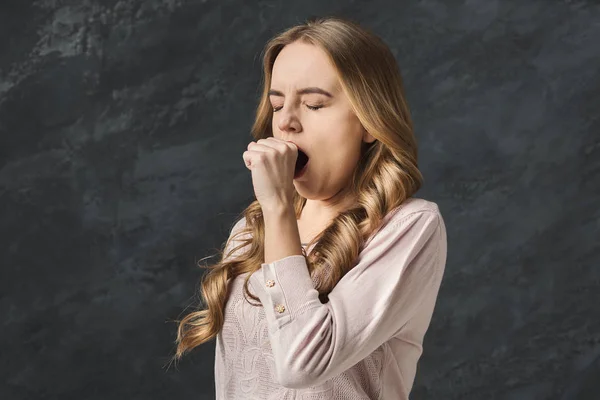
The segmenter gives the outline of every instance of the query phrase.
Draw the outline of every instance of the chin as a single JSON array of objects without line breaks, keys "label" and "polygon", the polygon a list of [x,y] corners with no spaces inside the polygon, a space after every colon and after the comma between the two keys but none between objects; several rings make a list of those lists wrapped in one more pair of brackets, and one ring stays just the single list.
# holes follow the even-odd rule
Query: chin
[{"label": "chin", "polygon": [[308,192],[305,188],[305,182],[298,182],[294,181],[293,183],[297,193],[301,196],[305,198],[310,199],[310,192]]}]

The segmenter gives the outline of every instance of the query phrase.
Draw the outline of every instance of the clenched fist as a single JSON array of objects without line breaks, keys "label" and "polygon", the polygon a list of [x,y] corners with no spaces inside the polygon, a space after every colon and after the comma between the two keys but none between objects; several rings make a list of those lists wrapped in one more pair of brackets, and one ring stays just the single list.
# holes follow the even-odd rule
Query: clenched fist
[{"label": "clenched fist", "polygon": [[243,153],[243,157],[246,166],[251,172],[255,195],[263,211],[276,210],[282,206],[292,205],[294,189],[293,182],[296,164],[298,157],[298,148],[293,142],[277,139],[273,137],[268,138],[249,143],[248,150]]}]

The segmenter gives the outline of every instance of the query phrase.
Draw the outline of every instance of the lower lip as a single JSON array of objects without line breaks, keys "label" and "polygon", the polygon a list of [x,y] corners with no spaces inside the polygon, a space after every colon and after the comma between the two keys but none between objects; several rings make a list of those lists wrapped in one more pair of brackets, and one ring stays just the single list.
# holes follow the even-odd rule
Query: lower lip
[{"label": "lower lip", "polygon": [[307,170],[307,168],[309,164],[310,160],[309,160],[303,168],[298,173],[294,175],[294,179],[297,179],[303,176]]}]

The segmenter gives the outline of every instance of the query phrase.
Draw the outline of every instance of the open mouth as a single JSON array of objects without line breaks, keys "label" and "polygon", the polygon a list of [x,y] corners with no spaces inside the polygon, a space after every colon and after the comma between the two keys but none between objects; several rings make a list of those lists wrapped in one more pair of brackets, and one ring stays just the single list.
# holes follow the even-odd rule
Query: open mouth
[{"label": "open mouth", "polygon": [[298,149],[298,156],[296,161],[295,168],[294,178],[298,177],[305,172],[306,166],[308,164],[309,158],[302,150]]}]

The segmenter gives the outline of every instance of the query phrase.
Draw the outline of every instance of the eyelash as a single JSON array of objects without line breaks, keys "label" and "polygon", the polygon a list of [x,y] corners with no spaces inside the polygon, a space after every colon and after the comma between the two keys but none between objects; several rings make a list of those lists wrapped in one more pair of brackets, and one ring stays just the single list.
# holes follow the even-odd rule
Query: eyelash
[{"label": "eyelash", "polygon": [[[321,105],[313,106],[311,106],[307,104],[306,106],[311,110],[316,111],[324,106]],[[273,108],[273,112],[275,112],[279,111],[282,107],[278,107],[280,108]]]}]

